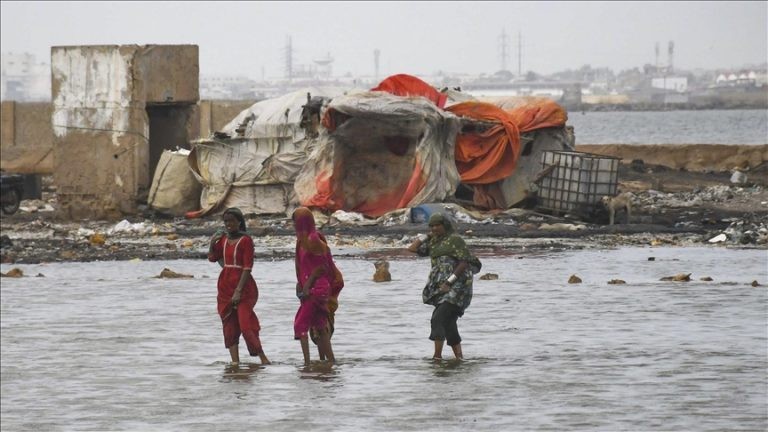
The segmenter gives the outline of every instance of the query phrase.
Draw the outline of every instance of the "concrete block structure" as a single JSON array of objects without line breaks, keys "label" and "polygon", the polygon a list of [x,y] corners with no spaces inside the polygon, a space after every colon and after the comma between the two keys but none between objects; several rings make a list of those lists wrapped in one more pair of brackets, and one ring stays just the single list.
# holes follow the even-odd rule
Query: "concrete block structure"
[{"label": "concrete block structure", "polygon": [[51,121],[53,131],[54,181],[58,186],[59,215],[65,219],[97,218],[116,219],[136,212],[138,205],[146,200],[155,167],[164,149],[189,148],[190,139],[199,135],[198,103],[199,95],[199,51],[196,45],[104,45],[100,46],[60,46],[51,48],[52,98]]},{"label": "concrete block structure", "polygon": [[51,104],[47,102],[27,102],[3,101],[0,110],[0,168],[9,172],[29,174],[53,174],[53,158],[51,120]]}]

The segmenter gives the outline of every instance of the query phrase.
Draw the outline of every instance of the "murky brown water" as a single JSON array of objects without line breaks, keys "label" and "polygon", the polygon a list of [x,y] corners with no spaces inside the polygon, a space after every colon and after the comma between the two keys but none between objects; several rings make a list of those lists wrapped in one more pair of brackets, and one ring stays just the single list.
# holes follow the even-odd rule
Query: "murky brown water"
[{"label": "murky brown water", "polygon": [[[768,252],[764,250],[728,250],[720,248],[624,248],[610,251],[583,251],[513,258],[485,258],[483,272],[498,273],[497,281],[476,281],[474,302],[459,323],[467,362],[432,364],[428,327],[431,308],[420,303],[420,291],[429,266],[427,259],[392,261],[392,283],[374,284],[372,261],[339,259],[348,284],[342,293],[333,345],[340,364],[332,369],[302,370],[299,344],[292,339],[292,321],[296,308],[292,261],[256,262],[255,274],[262,295],[256,309],[262,323],[262,341],[274,365],[260,368],[240,344],[245,363],[236,369],[229,366],[215,309],[217,265],[202,261],[76,263],[20,266],[27,275],[45,274],[44,278],[3,279],[1,293],[1,430],[245,430],[294,431],[299,429],[352,431],[429,430],[765,430],[768,426],[768,371],[767,312]],[[154,279],[164,267],[196,276],[190,280]],[[686,283],[659,282],[660,277],[691,271],[694,281]],[[565,282],[574,273],[585,281],[575,286]],[[607,285],[614,278],[626,280],[627,285]],[[748,284],[756,278],[764,286],[755,288]],[[711,275],[713,283],[697,280]]]}]

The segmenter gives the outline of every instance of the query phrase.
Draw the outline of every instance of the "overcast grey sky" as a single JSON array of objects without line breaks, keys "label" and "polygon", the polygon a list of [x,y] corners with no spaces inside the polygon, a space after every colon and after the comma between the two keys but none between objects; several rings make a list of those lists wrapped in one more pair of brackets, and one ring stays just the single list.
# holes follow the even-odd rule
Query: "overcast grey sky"
[{"label": "overcast grey sky", "polygon": [[461,73],[493,73],[501,68],[498,39],[503,29],[510,36],[508,69],[517,72],[517,34],[523,34],[523,71],[531,70],[545,74],[590,64],[594,67],[610,67],[617,71],[655,62],[654,45],[659,41],[662,64],[666,64],[668,40],[675,41],[675,68],[737,68],[747,64],[761,64],[768,61],[768,2],[669,2],[305,2],[17,2],[1,1],[1,52],[30,52],[48,63],[51,45],[122,44],[197,44],[200,48],[200,74],[246,75],[254,78],[283,76],[286,40],[292,36],[295,64],[307,64],[329,52],[334,59],[334,74],[372,75],[374,71],[373,50],[380,49],[380,77],[396,73],[429,74],[439,70]]}]

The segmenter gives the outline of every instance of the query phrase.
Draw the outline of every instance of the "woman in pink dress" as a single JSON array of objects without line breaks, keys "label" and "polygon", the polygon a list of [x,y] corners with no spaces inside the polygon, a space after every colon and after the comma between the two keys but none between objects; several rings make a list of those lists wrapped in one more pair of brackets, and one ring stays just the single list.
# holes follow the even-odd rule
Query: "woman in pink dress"
[{"label": "woman in pink dress", "polygon": [[301,302],[294,321],[294,338],[300,340],[305,365],[309,365],[310,360],[308,340],[310,329],[317,333],[317,342],[320,358],[333,364],[335,360],[330,340],[330,332],[328,324],[329,316],[329,302],[334,303],[341,289],[337,280],[340,276],[333,263],[329,248],[323,235],[316,231],[314,218],[310,210],[304,206],[294,210],[293,219],[297,239],[296,246],[295,266],[297,278],[296,293]]},{"label": "woman in pink dress", "polygon": [[263,365],[270,363],[263,350],[259,336],[260,326],[259,321],[253,309],[258,299],[258,288],[251,274],[254,256],[254,246],[251,237],[246,234],[245,221],[241,211],[236,208],[229,208],[223,214],[223,220],[226,230],[224,234],[216,234],[212,237],[208,254],[209,261],[218,262],[223,267],[218,279],[218,293],[217,300],[218,312],[222,320],[225,347],[229,350],[233,366],[239,364],[239,353],[238,344],[241,334],[245,341],[250,355],[259,357]]}]

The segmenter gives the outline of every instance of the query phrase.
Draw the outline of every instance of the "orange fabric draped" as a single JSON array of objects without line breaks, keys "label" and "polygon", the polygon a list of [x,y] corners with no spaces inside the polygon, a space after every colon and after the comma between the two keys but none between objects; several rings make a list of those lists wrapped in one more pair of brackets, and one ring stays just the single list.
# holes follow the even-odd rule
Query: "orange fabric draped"
[{"label": "orange fabric draped", "polygon": [[469,132],[459,134],[456,139],[455,154],[456,165],[462,182],[469,184],[489,184],[500,180],[511,175],[515,167],[520,151],[520,140],[518,127],[512,115],[492,104],[470,101],[451,106],[445,109],[457,116],[494,123],[490,128],[483,132],[475,133]]},{"label": "orange fabric draped", "polygon": [[562,126],[567,122],[567,113],[561,106],[554,101],[547,99],[540,99],[535,101],[518,106],[508,111],[512,120],[518,127],[521,132],[527,132],[533,130],[549,127]]},{"label": "orange fabric draped", "polygon": [[440,108],[444,108],[447,99],[447,95],[439,92],[436,89],[417,77],[405,74],[397,74],[384,79],[379,85],[370,91],[383,91],[398,96],[421,96],[427,98]]}]

